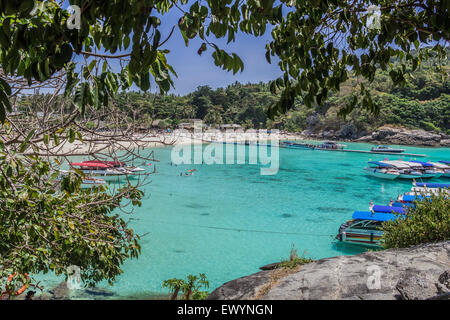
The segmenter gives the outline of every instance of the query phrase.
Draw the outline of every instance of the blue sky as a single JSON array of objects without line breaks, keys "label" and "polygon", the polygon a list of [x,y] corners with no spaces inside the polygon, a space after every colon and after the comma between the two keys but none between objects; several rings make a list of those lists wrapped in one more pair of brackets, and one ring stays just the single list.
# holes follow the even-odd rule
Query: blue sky
[{"label": "blue sky", "polygon": [[[167,41],[161,49],[167,49],[171,51],[167,56],[168,62],[174,69],[179,78],[173,78],[175,88],[171,88],[170,93],[183,95],[196,90],[197,86],[207,85],[213,88],[225,87],[237,81],[244,83],[268,82],[281,76],[282,74],[278,66],[278,59],[273,56],[271,65],[266,61],[265,54],[265,45],[270,42],[271,37],[270,33],[271,29],[270,26],[267,27],[265,35],[261,37],[256,37],[242,33],[236,34],[236,41],[226,45],[226,38],[218,39],[212,37],[208,37],[209,41],[214,43],[229,53],[236,53],[242,60],[244,64],[244,71],[233,75],[233,73],[225,71],[215,65],[212,56],[213,50],[210,46],[200,57],[197,52],[203,41],[200,39],[191,39],[187,48],[177,25],[179,20],[184,14],[175,7],[163,16],[160,16],[162,24],[159,28],[161,35],[161,41],[166,39],[174,25],[176,26],[171,38]],[[159,92],[157,85],[151,80],[151,92]],[[119,66],[118,61],[109,61],[117,73]],[[62,7],[67,9],[69,4],[66,0]],[[75,61],[83,61],[81,57],[75,57]],[[137,86],[133,86],[130,90],[138,90]],[[190,6],[184,6],[185,9]]]},{"label": "blue sky", "polygon": [[[281,73],[276,60],[270,64],[266,61],[265,54],[265,44],[271,41],[270,28],[263,37],[256,37],[240,33],[236,37],[236,42],[226,45],[226,38],[222,39],[208,38],[210,42],[214,42],[221,48],[228,52],[236,52],[244,63],[244,71],[233,75],[233,73],[225,71],[215,65],[212,57],[213,49],[209,47],[201,56],[196,53],[202,43],[201,39],[192,39],[187,48],[178,28],[177,26],[170,40],[163,47],[171,52],[167,55],[168,63],[172,65],[178,75],[174,80],[175,88],[169,92],[179,94],[185,94],[193,91],[199,86],[204,85],[208,85],[213,88],[224,87],[237,81],[244,83],[251,82],[266,82],[279,77]],[[175,9],[162,18],[162,25],[160,26],[161,36],[163,40],[168,36],[173,25],[176,25],[183,13]],[[156,92],[156,87],[151,89]]]}]

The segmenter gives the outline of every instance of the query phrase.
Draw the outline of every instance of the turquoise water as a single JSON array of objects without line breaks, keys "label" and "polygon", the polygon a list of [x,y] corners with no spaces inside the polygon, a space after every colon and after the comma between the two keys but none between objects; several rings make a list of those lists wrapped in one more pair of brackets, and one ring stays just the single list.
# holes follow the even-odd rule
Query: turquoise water
[{"label": "turquoise water", "polygon": [[[367,176],[361,171],[368,160],[398,159],[398,156],[288,149],[280,149],[280,168],[278,174],[271,176],[261,176],[259,165],[171,165],[171,148],[155,148],[157,174],[151,176],[151,182],[144,187],[146,197],[141,208],[136,208],[131,225],[139,234],[150,233],[141,240],[142,254],[139,259],[126,261],[123,267],[124,272],[112,288],[102,282],[101,287],[113,292],[116,297],[133,297],[164,293],[161,283],[168,278],[184,278],[189,274],[205,273],[213,289],[227,281],[259,271],[260,266],[288,258],[291,246],[295,245],[299,253],[315,259],[362,252],[361,248],[336,246],[333,240],[341,223],[349,219],[354,210],[367,210],[371,199],[376,204],[386,205],[399,194],[408,191],[412,181],[402,180],[388,181]],[[402,146],[410,153],[428,154],[428,157],[418,159],[441,160],[450,160],[450,148],[420,148]],[[356,143],[346,143],[349,149],[369,150],[373,145]],[[181,172],[194,168],[198,170],[191,176],[180,176]],[[450,179],[432,179],[437,182]]]}]

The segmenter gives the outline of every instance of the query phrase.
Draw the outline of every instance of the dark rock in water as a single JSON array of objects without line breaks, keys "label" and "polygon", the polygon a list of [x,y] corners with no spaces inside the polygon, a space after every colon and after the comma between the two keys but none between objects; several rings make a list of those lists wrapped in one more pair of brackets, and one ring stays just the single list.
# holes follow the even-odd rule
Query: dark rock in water
[{"label": "dark rock in water", "polygon": [[96,288],[87,288],[83,291],[87,294],[90,295],[106,297],[114,296],[114,293],[112,292],[107,291],[102,289]]},{"label": "dark rock in water", "polygon": [[299,269],[285,275],[274,282],[273,277],[275,270],[268,268],[255,274],[230,281],[213,291],[208,299],[228,300],[233,299],[248,299],[311,300],[329,299],[338,300],[367,300],[371,299],[382,300],[411,299],[450,299],[449,289],[450,277],[450,241],[426,244],[408,248],[369,252],[351,256],[340,256],[318,260],[304,265]]},{"label": "dark rock in water", "polygon": [[203,213],[199,215],[203,216],[208,216],[211,214],[207,213]]},{"label": "dark rock in water", "polygon": [[349,177],[334,177],[334,179],[341,180],[353,180],[353,178]]},{"label": "dark rock in water", "polygon": [[272,270],[277,269],[280,264],[282,263],[278,262],[277,263],[273,263],[263,266],[258,269],[262,270]]},{"label": "dark rock in water", "polygon": [[290,218],[294,216],[291,214],[283,214],[281,215],[280,216],[280,217],[285,218]]},{"label": "dark rock in water", "polygon": [[354,167],[354,164],[344,163],[342,163],[338,165],[348,167]]},{"label": "dark rock in water", "polygon": [[189,204],[185,205],[185,207],[196,209],[201,209],[210,207],[205,205],[194,203]]}]

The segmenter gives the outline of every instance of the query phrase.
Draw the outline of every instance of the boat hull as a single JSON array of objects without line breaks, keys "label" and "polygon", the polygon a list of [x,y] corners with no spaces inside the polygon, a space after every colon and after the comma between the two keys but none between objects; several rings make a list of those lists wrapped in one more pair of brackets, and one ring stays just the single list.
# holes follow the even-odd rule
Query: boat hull
[{"label": "boat hull", "polygon": [[378,153],[387,153],[385,152],[392,153],[402,153],[405,151],[403,150],[399,151],[401,150],[373,150],[372,148],[371,152]]},{"label": "boat hull", "polygon": [[111,173],[99,170],[81,170],[85,175],[96,178],[100,178],[106,181],[120,181],[126,179],[127,174],[123,174]]},{"label": "boat hull", "polygon": [[371,247],[382,247],[380,242],[382,237],[382,231],[372,231],[374,232],[363,230],[350,230],[340,233],[337,237],[339,242]]},{"label": "boat hull", "polygon": [[418,179],[423,178],[423,175],[413,174],[400,174],[399,177],[401,179]]},{"label": "boat hull", "polygon": [[370,168],[364,168],[364,172],[369,175],[375,177],[384,179],[391,180],[395,179],[399,177],[399,174],[381,172],[378,170]]}]

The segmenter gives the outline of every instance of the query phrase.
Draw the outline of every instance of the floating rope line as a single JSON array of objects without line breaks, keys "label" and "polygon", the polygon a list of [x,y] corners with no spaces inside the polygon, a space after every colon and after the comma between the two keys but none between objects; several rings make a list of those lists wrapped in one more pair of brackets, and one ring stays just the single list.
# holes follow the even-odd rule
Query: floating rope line
[{"label": "floating rope line", "polygon": [[317,236],[326,237],[333,237],[336,235],[324,234],[314,234],[310,233],[292,232],[273,231],[263,230],[246,229],[232,228],[222,227],[212,226],[198,225],[182,223],[176,223],[164,221],[151,220],[151,221],[159,223],[174,225],[180,225],[194,227],[203,228],[214,229],[230,231],[243,232],[263,233],[274,234],[295,235]]}]

